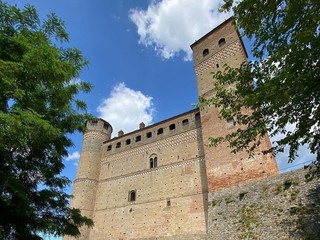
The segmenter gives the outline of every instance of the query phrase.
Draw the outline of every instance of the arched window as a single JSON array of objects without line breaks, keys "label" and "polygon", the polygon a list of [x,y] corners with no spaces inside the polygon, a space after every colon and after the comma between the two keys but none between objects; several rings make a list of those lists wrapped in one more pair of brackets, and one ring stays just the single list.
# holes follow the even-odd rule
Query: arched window
[{"label": "arched window", "polygon": [[203,52],[203,57],[207,56],[209,53],[209,49],[204,49]]},{"label": "arched window", "polygon": [[155,168],[157,168],[157,156],[156,155],[152,155],[150,158],[150,169]]},{"label": "arched window", "polygon": [[129,191],[128,201],[131,202],[137,201],[136,200],[136,190],[131,190],[133,191]]},{"label": "arched window", "polygon": [[225,38],[221,38],[218,42],[219,47],[221,47],[225,45],[225,42],[226,44]]}]

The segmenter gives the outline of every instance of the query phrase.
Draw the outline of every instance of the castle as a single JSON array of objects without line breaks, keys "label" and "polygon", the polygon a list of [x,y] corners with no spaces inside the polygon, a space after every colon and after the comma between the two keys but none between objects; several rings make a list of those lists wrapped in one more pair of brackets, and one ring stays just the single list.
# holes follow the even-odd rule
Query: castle
[{"label": "castle", "polygon": [[[195,109],[147,127],[142,122],[138,130],[125,134],[121,130],[117,137],[111,139],[112,127],[109,123],[101,119],[87,123],[87,130],[84,135],[81,156],[73,189],[72,207],[79,208],[83,214],[93,219],[95,225],[92,229],[83,228],[80,239],[91,239],[95,240],[104,239],[206,239],[207,235],[208,215],[208,195],[222,189],[228,189],[233,187],[278,175],[277,163],[272,155],[264,155],[259,152],[253,158],[249,158],[246,152],[234,154],[223,144],[217,147],[208,147],[207,143],[209,136],[221,136],[236,129],[235,119],[221,120],[218,116],[218,109],[214,107],[209,107],[202,110]],[[225,63],[231,67],[236,67],[246,61],[247,55],[242,40],[231,19],[228,19],[191,45],[193,53],[199,96],[208,98],[214,94],[212,72],[223,71]],[[270,148],[269,138],[265,137],[259,150]]]}]

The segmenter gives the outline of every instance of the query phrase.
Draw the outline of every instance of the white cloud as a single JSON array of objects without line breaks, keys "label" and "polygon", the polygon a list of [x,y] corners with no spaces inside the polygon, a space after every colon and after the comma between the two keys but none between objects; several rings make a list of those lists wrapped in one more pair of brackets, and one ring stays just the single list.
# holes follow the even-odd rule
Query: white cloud
[{"label": "white cloud", "polygon": [[64,159],[67,161],[78,161],[78,160],[80,157],[80,153],[77,151],[74,152],[70,154],[68,154],[68,156]]},{"label": "white cloud", "polygon": [[104,119],[112,125],[113,129],[113,136],[116,136],[121,129],[126,133],[130,132],[134,130],[138,129],[140,123],[143,122],[148,126],[152,122],[153,118],[153,114],[155,110],[152,101],[152,97],[147,96],[140,92],[126,87],[124,83],[121,83],[115,86],[110,95],[106,100],[105,98],[97,109],[100,118]]},{"label": "white cloud", "polygon": [[137,9],[131,9],[128,15],[137,27],[137,31],[140,37],[139,43],[148,46],[152,46],[158,54],[165,59],[168,59],[173,57],[181,51],[185,53],[184,60],[191,60],[192,54],[190,47],[191,44],[228,18],[232,14],[219,13],[218,9],[222,3],[222,0],[164,0],[160,1],[152,1],[147,10]]}]

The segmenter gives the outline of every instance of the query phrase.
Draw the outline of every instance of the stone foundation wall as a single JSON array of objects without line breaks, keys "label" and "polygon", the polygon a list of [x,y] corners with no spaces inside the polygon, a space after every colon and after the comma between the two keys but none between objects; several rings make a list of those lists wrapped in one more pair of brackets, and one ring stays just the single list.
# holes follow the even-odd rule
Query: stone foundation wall
[{"label": "stone foundation wall", "polygon": [[303,239],[319,239],[320,233],[320,179],[309,182],[305,182],[305,177],[306,171],[302,170],[296,171],[243,185],[215,192],[208,195],[208,239],[226,240],[229,239],[264,239],[268,240]]}]

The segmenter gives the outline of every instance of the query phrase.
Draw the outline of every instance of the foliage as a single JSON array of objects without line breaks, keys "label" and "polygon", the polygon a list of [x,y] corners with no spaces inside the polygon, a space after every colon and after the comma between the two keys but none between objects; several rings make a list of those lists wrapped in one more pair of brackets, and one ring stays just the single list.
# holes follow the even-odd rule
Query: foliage
[{"label": "foliage", "polygon": [[64,165],[61,159],[67,155],[67,148],[72,146],[72,140],[67,135],[76,131],[83,131],[85,121],[91,117],[84,113],[86,104],[74,98],[78,92],[90,92],[91,84],[84,82],[77,83],[74,79],[78,79],[80,70],[87,65],[87,61],[77,49],[62,47],[69,39],[63,23],[55,14],[48,15],[46,20],[41,22],[34,7],[26,6],[23,10],[0,1],[0,149],[0,239],[41,239],[39,234],[68,235],[79,236],[79,227],[84,225],[93,226],[93,221],[81,215],[79,209],[69,209],[68,202],[71,196],[62,191],[70,182],[67,178],[60,175]]},{"label": "foliage", "polygon": [[225,0],[220,11],[233,11],[236,25],[240,30],[242,34],[253,40],[252,53],[254,61],[242,64],[239,68],[235,69],[226,66],[225,72],[219,72],[214,75],[216,96],[210,99],[200,99],[200,108],[212,105],[219,107],[221,117],[227,119],[234,116],[238,124],[246,127],[237,129],[236,131],[224,136],[210,138],[211,145],[216,145],[224,141],[229,143],[234,152],[245,150],[252,154],[261,141],[262,136],[268,133],[273,137],[278,136],[274,148],[267,150],[275,153],[284,151],[285,146],[289,145],[289,161],[293,161],[298,156],[297,152],[300,146],[305,144],[309,147],[310,151],[318,156],[313,169],[315,174],[320,171],[320,120],[320,37],[320,2],[316,0],[282,0],[278,1],[268,0],[245,0],[239,1]]}]

